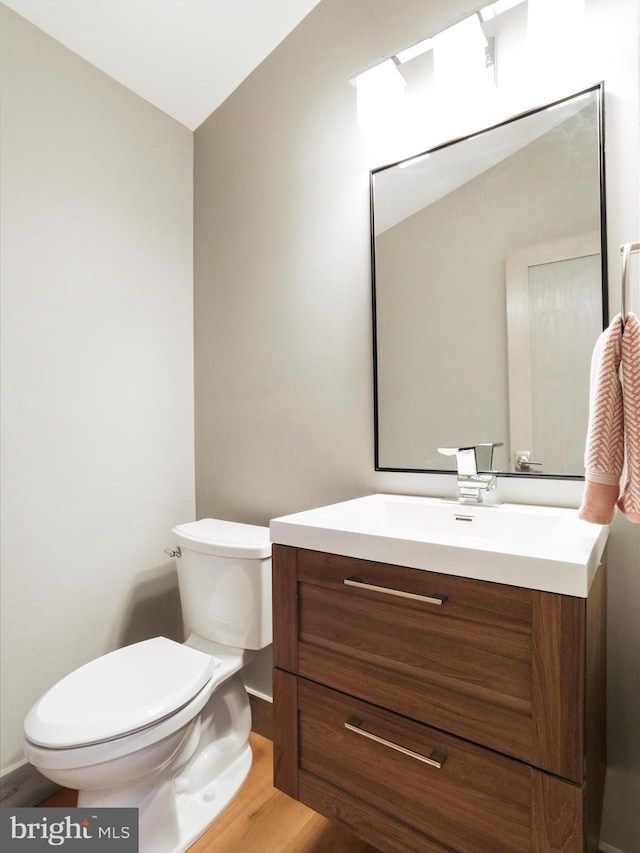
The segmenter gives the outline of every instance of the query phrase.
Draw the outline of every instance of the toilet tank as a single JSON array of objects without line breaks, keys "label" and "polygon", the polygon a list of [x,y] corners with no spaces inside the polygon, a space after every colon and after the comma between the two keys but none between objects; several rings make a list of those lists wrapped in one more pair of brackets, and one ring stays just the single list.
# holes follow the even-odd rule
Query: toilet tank
[{"label": "toilet tank", "polygon": [[246,649],[260,649],[272,643],[271,572],[271,548],[269,528],[207,518],[176,526],[173,530],[181,552],[176,561],[183,619],[188,630],[207,639],[224,645]]}]

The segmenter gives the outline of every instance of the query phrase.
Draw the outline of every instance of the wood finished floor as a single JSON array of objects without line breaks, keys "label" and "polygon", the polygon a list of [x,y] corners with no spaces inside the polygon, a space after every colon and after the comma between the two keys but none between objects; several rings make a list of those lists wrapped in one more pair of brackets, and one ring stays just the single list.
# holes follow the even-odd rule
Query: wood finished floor
[{"label": "wood finished floor", "polygon": [[[254,757],[253,765],[246,783],[234,801],[206,833],[189,848],[189,853],[378,853],[377,850],[274,788],[272,782],[273,751],[271,741],[253,732],[250,739]],[[76,805],[76,792],[63,790],[44,802],[41,806],[60,807],[72,807]]]}]

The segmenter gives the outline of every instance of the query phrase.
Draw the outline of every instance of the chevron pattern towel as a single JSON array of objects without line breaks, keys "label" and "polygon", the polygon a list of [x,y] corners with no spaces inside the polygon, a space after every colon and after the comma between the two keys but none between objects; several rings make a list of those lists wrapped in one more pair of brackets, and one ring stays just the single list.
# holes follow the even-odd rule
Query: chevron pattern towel
[{"label": "chevron pattern towel", "polygon": [[617,505],[629,520],[640,523],[640,322],[636,316],[630,313],[625,322],[621,346],[622,379],[626,474],[624,488]]},{"label": "chevron pattern towel", "polygon": [[[590,412],[585,453],[585,489],[578,517],[593,523],[608,524],[612,522],[618,505],[631,521],[640,521],[640,324],[634,314],[629,314],[623,330],[622,317],[618,314],[598,340],[594,349],[591,368]],[[623,494],[620,498],[620,482],[625,461],[625,445],[626,449],[626,478]]]}]

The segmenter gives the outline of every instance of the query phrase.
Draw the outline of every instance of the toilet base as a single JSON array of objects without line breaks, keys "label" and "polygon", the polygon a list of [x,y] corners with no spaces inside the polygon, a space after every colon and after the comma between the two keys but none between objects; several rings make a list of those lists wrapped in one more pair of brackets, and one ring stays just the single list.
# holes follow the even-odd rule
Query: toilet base
[{"label": "toilet base", "polygon": [[252,752],[248,743],[241,753],[224,771],[201,790],[193,793],[177,794],[176,800],[179,835],[178,843],[170,849],[168,853],[184,853],[224,811],[239,793],[248,775],[252,764]]},{"label": "toilet base", "polygon": [[[247,742],[236,757],[212,779],[208,780],[198,789],[179,792],[179,781],[174,777],[154,786],[147,796],[137,799],[135,790],[128,792],[129,796],[118,796],[117,806],[137,807],[139,824],[139,848],[146,853],[183,853],[196,841],[233,801],[242,788],[252,766],[252,750]],[[105,805],[109,802],[79,791],[78,806],[85,808]]]},{"label": "toilet base", "polygon": [[[146,853],[183,853],[217,819],[239,792],[252,766],[252,752],[248,741],[251,727],[251,714],[249,700],[236,665],[230,661],[219,668],[218,673],[223,682],[217,686],[198,715],[187,725],[157,746],[159,758],[152,754],[150,764],[127,785],[123,771],[113,773],[108,786],[103,787],[78,785],[78,807],[133,807],[138,809],[140,850]],[[104,776],[108,763],[91,769],[91,781]],[[127,769],[131,770],[135,754],[126,758]]]}]

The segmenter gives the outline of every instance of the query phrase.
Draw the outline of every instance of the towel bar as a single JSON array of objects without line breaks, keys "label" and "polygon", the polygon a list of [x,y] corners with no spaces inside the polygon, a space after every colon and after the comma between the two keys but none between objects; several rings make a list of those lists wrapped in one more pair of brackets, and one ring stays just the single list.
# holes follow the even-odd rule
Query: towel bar
[{"label": "towel bar", "polygon": [[627,243],[620,246],[620,252],[622,256],[622,316],[624,322],[629,312],[630,299],[629,286],[630,277],[629,268],[630,254],[640,252],[640,241],[633,243]]}]

